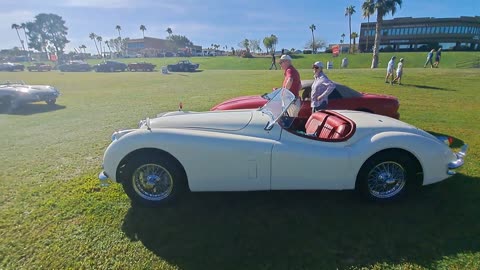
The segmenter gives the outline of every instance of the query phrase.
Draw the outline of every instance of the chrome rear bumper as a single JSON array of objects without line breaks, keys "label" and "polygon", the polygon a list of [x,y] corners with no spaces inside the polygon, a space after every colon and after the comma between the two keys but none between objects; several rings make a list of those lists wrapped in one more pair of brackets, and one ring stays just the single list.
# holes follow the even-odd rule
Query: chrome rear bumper
[{"label": "chrome rear bumper", "polygon": [[448,166],[447,174],[452,175],[454,175],[456,172],[454,170],[460,167],[464,164],[464,158],[466,155],[468,149],[468,145],[466,144],[464,144],[461,148],[461,150],[460,151],[455,153],[457,159],[449,163]]}]

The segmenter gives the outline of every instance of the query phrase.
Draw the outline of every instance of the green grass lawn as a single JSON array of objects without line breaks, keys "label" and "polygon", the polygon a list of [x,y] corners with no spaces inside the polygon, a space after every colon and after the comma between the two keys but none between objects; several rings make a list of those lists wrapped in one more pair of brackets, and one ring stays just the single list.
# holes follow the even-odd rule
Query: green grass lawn
[{"label": "green grass lawn", "polygon": [[[242,58],[235,56],[219,57],[193,57],[187,58],[192,62],[200,64],[200,69],[205,70],[265,70],[269,68],[271,63],[271,56],[259,56],[252,58]],[[301,54],[293,55],[294,64],[297,68],[302,69],[310,68],[315,61],[323,61],[326,66],[327,60],[333,63],[334,68],[340,68],[342,59],[347,56],[349,62],[349,68],[370,68],[372,56],[372,53],[343,54],[337,57],[333,57],[331,53],[322,53],[314,55],[307,55]],[[397,63],[400,58],[404,58],[404,68],[418,68],[423,67],[426,60],[427,52],[386,52],[379,55],[379,69],[386,69],[387,63],[393,55],[397,56]],[[480,63],[480,52],[467,52],[443,51],[440,68],[456,68],[457,64],[463,63],[467,61],[476,60],[476,64]],[[122,62],[129,63],[140,61],[144,61],[153,63],[157,65],[156,69],[159,70],[163,66],[176,63],[186,58],[172,57],[165,58],[137,58],[115,59]],[[100,59],[87,61],[91,64],[101,63]],[[276,66],[280,69],[279,65]]]},{"label": "green grass lawn", "polygon": [[[422,190],[421,195],[400,203],[380,205],[363,202],[351,192],[298,192],[202,193],[187,194],[174,206],[158,209],[133,208],[119,184],[100,189],[97,176],[101,169],[102,156],[114,129],[135,127],[140,119],[165,111],[176,110],[182,101],[185,110],[206,111],[216,103],[235,96],[264,93],[281,84],[283,72],[262,70],[263,62],[250,64],[252,68],[235,68],[242,59],[232,58],[233,63],[218,56],[216,62],[203,57],[204,69],[200,72],[163,75],[158,72],[130,72],[120,73],[0,72],[0,80],[23,80],[32,84],[50,84],[60,89],[62,95],[53,109],[42,103],[29,104],[13,114],[0,114],[0,269],[338,269],[480,269],[480,137],[480,119],[480,69],[430,69],[405,67],[403,86],[384,84],[384,69],[372,70],[365,68],[326,71],[330,78],[362,91],[393,95],[400,99],[401,119],[423,129],[453,136],[457,146],[463,141],[470,145],[466,163],[456,176]],[[303,79],[311,78],[310,59],[296,59]]]}]

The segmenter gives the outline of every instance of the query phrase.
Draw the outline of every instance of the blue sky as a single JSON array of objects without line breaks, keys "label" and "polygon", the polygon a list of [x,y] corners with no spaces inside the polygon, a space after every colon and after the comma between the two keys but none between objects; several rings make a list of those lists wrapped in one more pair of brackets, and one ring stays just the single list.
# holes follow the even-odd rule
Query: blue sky
[{"label": "blue sky", "polygon": [[[262,41],[264,37],[274,34],[280,39],[277,48],[302,49],[311,38],[310,25],[316,24],[315,38],[324,39],[327,43],[338,43],[342,33],[348,34],[348,19],[344,15],[345,6],[354,5],[357,12],[352,16],[352,31],[359,32],[360,23],[365,22],[361,15],[362,0],[304,1],[244,0],[230,1],[208,0],[49,0],[24,0],[20,1],[3,1],[0,13],[0,49],[6,49],[21,45],[11,25],[34,20],[34,16],[40,13],[53,13],[61,16],[66,22],[70,42],[67,46],[67,51],[84,44],[90,52],[94,52],[94,44],[88,37],[89,33],[94,32],[105,40],[119,36],[114,27],[119,24],[122,28],[122,37],[141,38],[142,34],[139,28],[142,24],[146,26],[145,36],[160,38],[164,38],[168,35],[165,30],[170,27],[174,34],[183,35],[189,38],[194,44],[208,47],[212,44],[238,48],[238,44],[244,39],[256,39]],[[480,16],[480,0],[474,0],[403,0],[402,8],[397,11],[394,17],[437,17]],[[385,18],[392,19],[392,15]]]}]

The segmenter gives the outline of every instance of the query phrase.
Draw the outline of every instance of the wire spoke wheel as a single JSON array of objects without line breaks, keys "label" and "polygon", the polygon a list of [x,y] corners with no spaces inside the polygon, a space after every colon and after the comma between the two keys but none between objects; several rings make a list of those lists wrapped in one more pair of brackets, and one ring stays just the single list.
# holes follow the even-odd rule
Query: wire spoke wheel
[{"label": "wire spoke wheel", "polygon": [[160,201],[170,196],[172,192],[174,184],[173,182],[173,178],[169,171],[163,167],[157,164],[144,164],[136,169],[132,175],[132,184],[135,191],[139,196],[147,200],[154,201]]},{"label": "wire spoke wheel", "polygon": [[405,186],[407,178],[407,173],[403,166],[398,163],[391,161],[387,161],[378,164],[371,169],[367,175],[367,180],[368,190],[373,197],[384,199],[393,197],[399,193]]}]

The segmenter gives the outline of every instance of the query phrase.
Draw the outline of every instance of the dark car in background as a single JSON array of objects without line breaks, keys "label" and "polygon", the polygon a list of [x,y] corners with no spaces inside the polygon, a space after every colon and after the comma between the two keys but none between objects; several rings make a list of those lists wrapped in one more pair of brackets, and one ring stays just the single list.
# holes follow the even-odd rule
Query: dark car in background
[{"label": "dark car in background", "polygon": [[20,71],[24,71],[25,67],[23,64],[19,64],[8,62],[4,63],[1,63],[0,66],[0,71],[9,71],[11,72],[16,70]]},{"label": "dark car in background", "polygon": [[43,101],[50,105],[54,105],[60,93],[55,87],[48,85],[28,85],[22,82],[0,82],[0,108],[5,109],[8,111],[12,111],[16,109],[22,105],[27,103]]},{"label": "dark car in background", "polygon": [[176,71],[192,72],[199,68],[199,64],[192,63],[188,60],[181,60],[176,64],[172,64],[167,66],[168,71],[178,72]]},{"label": "dark car in background", "polygon": [[136,63],[129,63],[128,66],[128,70],[133,71],[152,71],[155,69],[156,65],[150,63],[144,62],[140,62]]},{"label": "dark car in background", "polygon": [[84,72],[91,71],[92,69],[92,67],[87,63],[83,61],[77,60],[73,60],[75,61],[70,61],[64,64],[59,65],[58,68],[61,72]]},{"label": "dark car in background", "polygon": [[42,63],[36,63],[27,67],[27,70],[31,72],[32,71],[40,71],[38,72],[45,71],[50,71],[52,70],[52,66],[48,64]]},{"label": "dark car in background", "polygon": [[98,64],[93,67],[96,72],[110,72],[121,71],[125,71],[128,67],[125,63],[114,61],[105,61],[105,62]]}]

